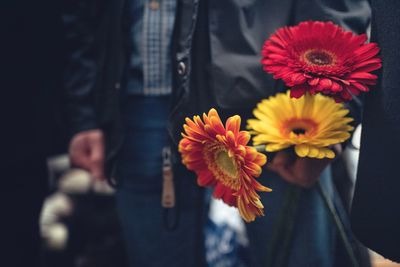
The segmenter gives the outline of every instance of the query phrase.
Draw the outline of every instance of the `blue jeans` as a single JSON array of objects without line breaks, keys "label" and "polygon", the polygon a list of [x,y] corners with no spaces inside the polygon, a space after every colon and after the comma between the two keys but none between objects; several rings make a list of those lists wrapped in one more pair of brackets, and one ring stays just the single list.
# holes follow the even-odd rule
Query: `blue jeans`
[{"label": "blue jeans", "polygon": [[161,206],[161,192],[162,186],[161,163],[161,148],[168,143],[165,127],[168,113],[168,99],[153,97],[131,97],[125,98],[122,112],[125,128],[125,141],[118,158],[117,176],[118,182],[116,195],[118,211],[124,236],[130,267],[172,267],[205,266],[204,242],[203,229],[207,212],[205,207],[203,190],[197,186],[195,176],[179,165],[174,174],[177,205],[169,214],[169,220],[175,220],[175,214],[178,224],[175,230],[166,230],[164,218],[165,211]]},{"label": "blue jeans", "polygon": [[[316,187],[314,187],[310,189],[304,189],[299,200],[297,217],[293,231],[293,236],[289,256],[288,267],[331,267],[334,263],[337,232],[332,220]],[[261,183],[272,188],[274,192],[261,194],[261,199],[265,208],[265,216],[256,219],[256,221],[246,225],[250,245],[249,249],[253,262],[250,267],[265,267],[267,260],[267,254],[270,247],[271,238],[274,233],[274,224],[284,201],[285,194],[288,184],[275,174],[265,170],[260,180]],[[330,168],[328,168],[321,174],[320,181],[322,186],[331,198],[337,197],[334,193],[331,177]],[[282,252],[280,247],[277,252]]]}]

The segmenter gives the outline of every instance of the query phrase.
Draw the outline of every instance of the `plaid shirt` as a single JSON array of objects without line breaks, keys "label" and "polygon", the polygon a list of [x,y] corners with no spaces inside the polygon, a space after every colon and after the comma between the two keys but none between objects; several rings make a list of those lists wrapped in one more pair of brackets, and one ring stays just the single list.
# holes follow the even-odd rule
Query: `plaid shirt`
[{"label": "plaid shirt", "polygon": [[176,4],[176,0],[131,0],[129,9],[131,21],[131,50],[127,87],[128,94],[139,94],[149,96],[167,95],[171,93],[172,81],[171,56],[171,48],[173,27],[175,18]]}]

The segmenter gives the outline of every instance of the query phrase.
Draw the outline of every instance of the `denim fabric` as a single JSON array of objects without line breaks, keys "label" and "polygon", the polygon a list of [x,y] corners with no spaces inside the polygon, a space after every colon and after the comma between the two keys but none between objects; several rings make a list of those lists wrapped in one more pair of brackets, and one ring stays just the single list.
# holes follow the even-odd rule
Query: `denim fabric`
[{"label": "denim fabric", "polygon": [[[292,246],[289,255],[290,255],[288,267],[329,267],[333,266],[334,262],[337,233],[335,226],[324,204],[323,200],[319,194],[317,188],[312,188],[303,190],[298,207],[299,209],[293,233]],[[278,216],[282,204],[284,200],[285,192],[288,184],[275,174],[270,172],[265,172],[260,179],[260,182],[272,188],[274,192],[261,194],[261,199],[265,207],[265,216],[257,219],[253,222],[246,225],[248,235],[250,243],[250,251],[253,261],[251,267],[266,267],[266,256],[269,249],[269,243],[273,234],[274,227],[274,223]],[[335,197],[331,178],[330,167],[322,173],[320,180],[323,187],[331,198]]]},{"label": "denim fabric", "polygon": [[120,174],[124,177],[155,177],[161,175],[162,163],[161,151],[168,143],[168,136],[166,128],[170,97],[168,96],[162,96],[156,97],[136,95],[127,95],[122,98],[121,110],[124,129],[124,133],[125,139],[118,156],[118,167]]},{"label": "denim fabric", "polygon": [[[196,180],[194,175],[183,170],[174,174],[176,186],[177,206],[174,210],[174,213],[179,208],[178,224],[176,230],[166,230],[163,218],[164,209],[161,206],[161,190],[154,190],[161,181],[161,176],[152,177],[149,179],[137,176],[129,177],[121,176],[122,182],[118,186],[116,195],[117,203],[117,208],[123,230],[130,267],[205,267],[204,240],[203,228],[207,215],[207,206],[204,201],[203,190],[196,185]],[[145,187],[154,189],[147,191]],[[143,186],[145,181],[148,186]]]},{"label": "denim fabric", "polygon": [[168,144],[167,135],[165,128],[169,104],[169,96],[160,97],[136,96],[131,95],[123,98],[122,108],[123,120],[125,131],[125,141],[118,156],[117,171],[118,182],[116,194],[118,212],[123,230],[130,267],[172,267],[205,266],[203,227],[207,213],[202,189],[197,186],[195,176],[181,165],[174,175],[177,202],[177,207],[171,211],[172,217],[178,210],[178,228],[172,231],[166,230],[163,218],[164,210],[161,206],[161,197],[162,179],[161,168],[162,164],[161,149]]}]

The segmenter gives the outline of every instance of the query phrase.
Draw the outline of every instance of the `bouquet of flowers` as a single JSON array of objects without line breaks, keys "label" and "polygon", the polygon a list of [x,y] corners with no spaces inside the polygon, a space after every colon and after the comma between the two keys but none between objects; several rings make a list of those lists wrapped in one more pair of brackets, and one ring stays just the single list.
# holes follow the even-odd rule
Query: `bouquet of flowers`
[{"label": "bouquet of flowers", "polygon": [[[274,79],[281,79],[288,88],[287,93],[279,93],[259,102],[253,111],[254,118],[247,121],[247,131],[240,129],[241,119],[238,115],[228,118],[224,126],[215,108],[205,114],[186,119],[179,147],[183,164],[198,175],[197,181],[200,186],[214,187],[213,196],[222,200],[227,204],[238,208],[240,215],[247,223],[265,214],[258,192],[271,192],[272,190],[256,181],[267,161],[267,156],[262,153],[292,149],[297,158],[332,159],[336,156],[333,147],[346,141],[351,135],[353,119],[348,116],[349,112],[344,103],[363,92],[368,92],[377,81],[377,76],[371,73],[381,67],[381,60],[378,56],[379,49],[376,43],[366,43],[367,35],[355,35],[330,22],[306,21],[295,26],[279,28],[263,45],[261,63],[265,72],[273,75]],[[287,191],[273,236],[271,247],[268,253],[269,265],[285,266],[287,263],[294,224],[298,208],[298,201],[303,188],[291,184]],[[354,266],[358,264],[343,225],[333,204],[321,185],[317,181],[317,187],[327,209],[330,213],[349,257]],[[278,248],[278,240],[283,240],[283,249]],[[254,147],[248,145],[251,138]]]},{"label": "bouquet of flowers", "polygon": [[[319,159],[336,157],[332,146],[346,141],[350,136],[352,118],[348,117],[349,110],[341,102],[349,101],[362,92],[369,92],[369,86],[376,84],[377,76],[370,72],[381,68],[381,59],[377,56],[379,49],[376,43],[366,43],[367,35],[356,35],[330,22],[306,21],[295,26],[279,28],[263,45],[261,65],[266,72],[272,74],[275,79],[281,79],[289,89],[286,93],[279,93],[261,101],[253,111],[255,118],[247,121],[247,131],[240,130],[241,118],[237,115],[229,118],[224,125],[215,109],[211,110],[201,118],[195,115],[192,120],[187,117],[179,147],[183,164],[198,175],[198,185],[214,187],[213,197],[222,199],[228,205],[237,207],[243,219],[248,222],[253,221],[258,216],[264,215],[263,208],[258,192],[271,192],[271,189],[261,185],[256,179],[261,173],[261,168],[267,161],[267,157],[260,152],[274,152],[293,147],[297,157],[307,157]],[[259,149],[248,145],[252,135],[252,143]]]}]

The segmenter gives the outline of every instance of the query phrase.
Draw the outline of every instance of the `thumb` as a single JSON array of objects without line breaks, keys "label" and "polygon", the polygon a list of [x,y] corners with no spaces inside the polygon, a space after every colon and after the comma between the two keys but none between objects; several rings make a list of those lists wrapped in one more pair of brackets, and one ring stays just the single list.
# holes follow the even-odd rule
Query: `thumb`
[{"label": "thumb", "polygon": [[73,139],[72,140],[69,147],[69,156],[71,163],[72,167],[78,167],[87,170],[89,170],[91,165],[89,155],[90,151],[87,143],[85,139],[80,136],[78,136]]},{"label": "thumb", "polygon": [[277,152],[273,159],[270,163],[266,165],[267,169],[278,173],[289,164],[291,163],[292,159],[290,154],[285,151],[281,151]]}]

